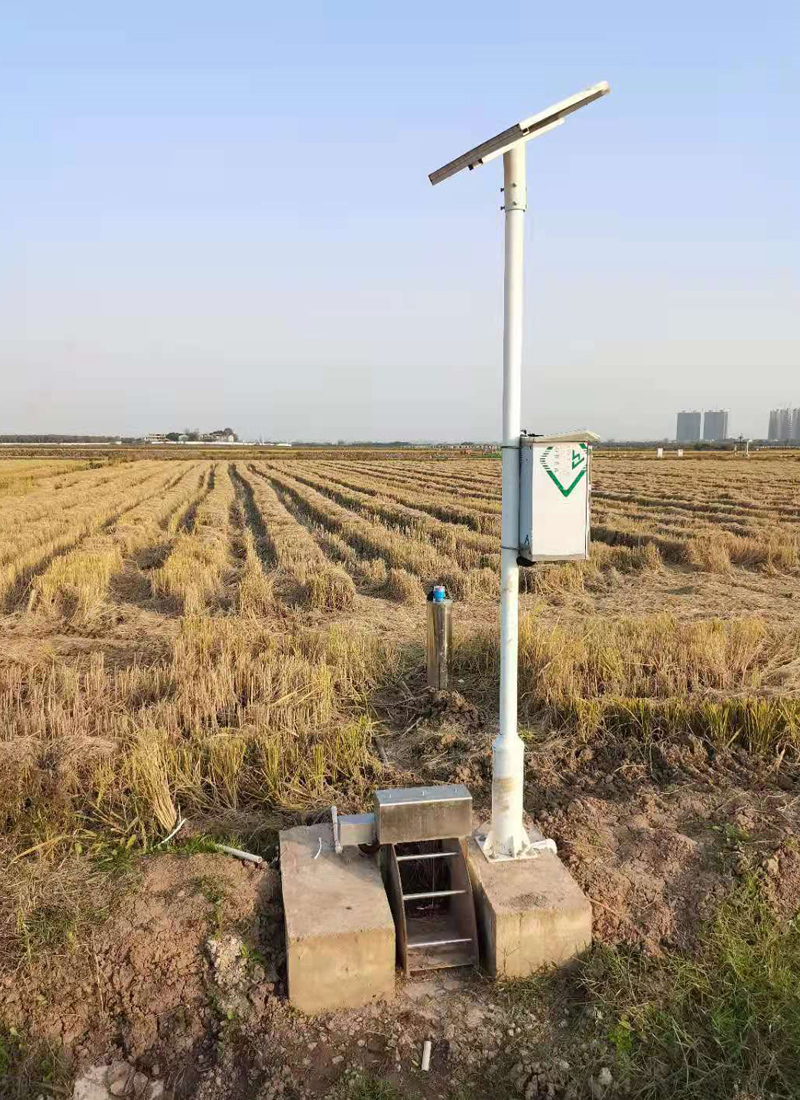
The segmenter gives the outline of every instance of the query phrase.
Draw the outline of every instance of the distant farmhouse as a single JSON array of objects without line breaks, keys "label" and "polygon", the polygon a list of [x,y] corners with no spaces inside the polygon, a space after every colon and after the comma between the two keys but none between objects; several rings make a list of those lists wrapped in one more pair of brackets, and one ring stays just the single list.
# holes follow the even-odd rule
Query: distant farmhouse
[{"label": "distant farmhouse", "polygon": [[143,437],[144,441],[149,444],[165,444],[169,443],[190,444],[206,443],[215,444],[230,444],[238,442],[238,437],[232,428],[227,427],[222,429],[206,433],[201,433],[197,430],[188,430],[184,432],[150,433]]}]

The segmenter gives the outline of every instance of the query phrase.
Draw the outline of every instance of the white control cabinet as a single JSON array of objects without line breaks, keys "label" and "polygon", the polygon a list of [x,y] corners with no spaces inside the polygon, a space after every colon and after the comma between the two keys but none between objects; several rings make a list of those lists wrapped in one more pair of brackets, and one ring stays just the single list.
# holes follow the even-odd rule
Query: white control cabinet
[{"label": "white control cabinet", "polygon": [[520,440],[520,507],[519,556],[527,562],[579,561],[588,559],[590,538],[591,446],[599,437],[590,431],[577,431],[561,435],[545,437],[522,436]]}]

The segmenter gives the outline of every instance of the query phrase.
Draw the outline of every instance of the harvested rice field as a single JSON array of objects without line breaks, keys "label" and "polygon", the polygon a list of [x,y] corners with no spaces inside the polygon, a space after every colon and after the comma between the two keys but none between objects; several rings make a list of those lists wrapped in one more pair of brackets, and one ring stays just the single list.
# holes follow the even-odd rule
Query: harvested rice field
[{"label": "harvested rice field", "polygon": [[[375,787],[464,781],[482,815],[490,808],[491,742],[497,731],[500,466],[498,459],[449,453],[313,451],[275,457],[245,450],[199,458],[178,448],[150,456],[0,459],[0,1096],[71,1095],[74,1078],[96,1063],[123,1061],[157,1094],[185,1098],[434,1098],[558,1096],[800,1097],[800,623],[800,453],[693,453],[657,461],[653,453],[599,452],[594,457],[591,561],[521,571],[520,722],[527,749],[525,808],[593,902],[595,947],[568,972],[500,986],[470,972],[399,984],[395,1003],[306,1022],[288,1009],[276,848],[277,829],[367,808]],[[424,682],[425,595],[433,583],[444,583],[455,601],[454,692],[430,694]],[[267,857],[257,870],[217,852],[218,841]],[[423,1039],[434,1042],[430,1073],[418,1068]]]}]

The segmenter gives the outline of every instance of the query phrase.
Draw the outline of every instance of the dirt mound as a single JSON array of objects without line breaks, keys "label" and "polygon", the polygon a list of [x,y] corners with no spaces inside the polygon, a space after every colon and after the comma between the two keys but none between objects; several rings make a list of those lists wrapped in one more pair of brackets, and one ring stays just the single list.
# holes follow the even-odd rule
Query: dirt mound
[{"label": "dirt mound", "polygon": [[439,723],[454,718],[465,728],[479,729],[485,724],[477,707],[466,699],[457,691],[446,691],[429,689],[421,697],[419,701],[419,717],[432,724]]}]

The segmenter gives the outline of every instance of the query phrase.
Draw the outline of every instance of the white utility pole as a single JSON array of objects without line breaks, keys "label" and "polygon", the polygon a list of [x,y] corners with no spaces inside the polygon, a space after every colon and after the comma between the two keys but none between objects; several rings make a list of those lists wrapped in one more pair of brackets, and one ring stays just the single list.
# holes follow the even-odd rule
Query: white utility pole
[{"label": "white utility pole", "polygon": [[524,745],[517,731],[518,667],[519,516],[519,453],[521,429],[521,374],[523,330],[524,228],[526,205],[526,145],[520,142],[503,154],[505,231],[503,378],[502,436],[501,607],[500,730],[493,746],[492,825],[485,846],[487,853],[516,857],[530,845],[523,825],[523,791]]},{"label": "white utility pole", "polygon": [[534,849],[553,844],[548,841],[531,844],[523,825],[524,746],[517,729],[518,664],[519,510],[521,413],[521,370],[523,323],[523,276],[524,216],[527,205],[525,152],[527,142],[561,124],[569,114],[608,93],[609,85],[603,81],[515,125],[462,155],[429,176],[434,185],[466,168],[472,169],[502,155],[504,170],[505,249],[502,443],[501,597],[500,730],[493,744],[492,813],[491,829],[483,844],[484,855],[493,860],[519,859],[534,854]]}]

